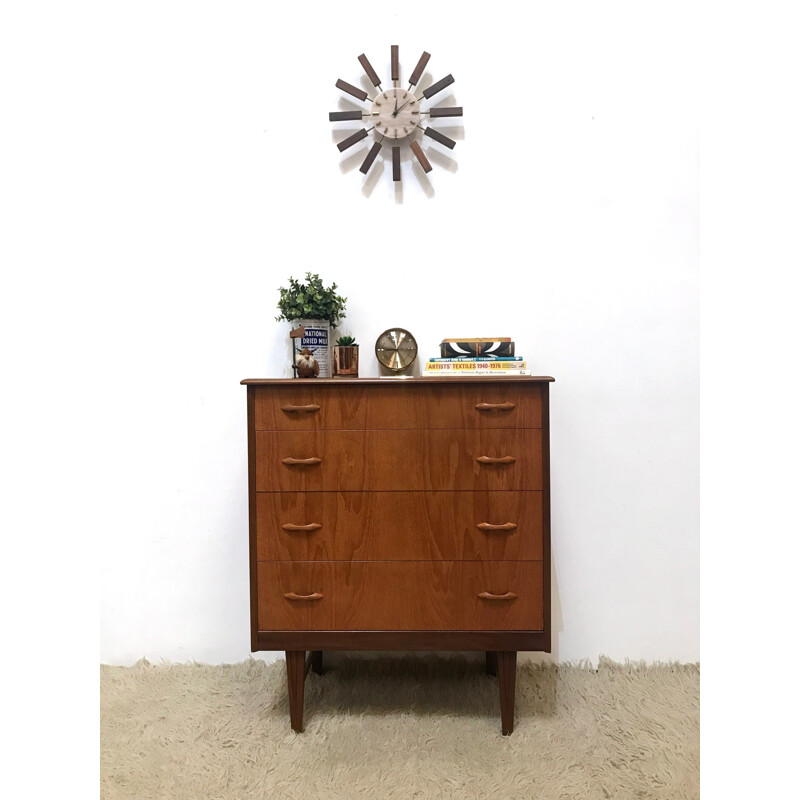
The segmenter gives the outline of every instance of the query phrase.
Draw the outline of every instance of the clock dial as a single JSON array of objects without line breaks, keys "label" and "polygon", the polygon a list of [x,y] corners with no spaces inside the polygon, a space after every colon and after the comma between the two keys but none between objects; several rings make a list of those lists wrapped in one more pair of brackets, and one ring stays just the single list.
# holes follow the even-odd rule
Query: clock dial
[{"label": "clock dial", "polygon": [[371,113],[374,127],[377,132],[387,138],[399,139],[407,137],[415,130],[419,123],[420,113],[418,100],[412,93],[402,89],[388,89],[377,96],[373,104]]},{"label": "clock dial", "polygon": [[416,358],[418,350],[416,341],[410,332],[401,328],[390,328],[382,333],[377,339],[375,349],[378,362],[391,371],[398,372],[411,366]]},{"label": "clock dial", "polygon": [[390,51],[390,64],[391,88],[382,89],[380,77],[364,53],[357,58],[372,85],[375,96],[341,79],[336,82],[337,88],[369,106],[369,110],[344,110],[329,113],[329,122],[362,121],[369,126],[347,136],[336,144],[340,153],[364,140],[372,132],[374,140],[358,170],[366,176],[381,152],[383,143],[390,144],[393,181],[401,181],[402,152],[407,146],[426,174],[433,170],[422,146],[426,138],[450,149],[455,147],[456,142],[445,134],[425,124],[428,119],[462,117],[463,107],[437,106],[423,110],[422,105],[455,82],[452,73],[432,84],[418,95],[417,87],[431,57],[430,53],[423,52],[408,80],[408,89],[399,86],[401,70],[398,45],[392,45]]}]

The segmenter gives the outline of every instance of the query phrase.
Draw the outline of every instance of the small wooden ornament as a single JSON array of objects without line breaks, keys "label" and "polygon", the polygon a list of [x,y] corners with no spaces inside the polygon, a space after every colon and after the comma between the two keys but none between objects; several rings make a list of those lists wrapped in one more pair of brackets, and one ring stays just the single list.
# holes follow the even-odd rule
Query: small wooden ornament
[{"label": "small wooden ornament", "polygon": [[319,364],[314,357],[312,351],[306,347],[297,354],[296,363],[297,374],[298,378],[314,378],[318,376],[319,372]]}]

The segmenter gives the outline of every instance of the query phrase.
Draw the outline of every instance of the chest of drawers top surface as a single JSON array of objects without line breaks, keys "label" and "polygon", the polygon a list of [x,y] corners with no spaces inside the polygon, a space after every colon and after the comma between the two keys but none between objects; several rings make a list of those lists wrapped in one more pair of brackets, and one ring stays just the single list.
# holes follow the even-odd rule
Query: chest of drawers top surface
[{"label": "chest of drawers top surface", "polygon": [[299,379],[291,378],[248,378],[241,381],[241,385],[290,385],[307,384],[360,385],[378,385],[387,386],[391,385],[473,383],[507,383],[511,382],[528,383],[554,382],[555,378],[551,376],[528,376],[518,375],[495,378],[491,376],[466,376],[445,377],[375,378],[338,379],[330,378]]}]

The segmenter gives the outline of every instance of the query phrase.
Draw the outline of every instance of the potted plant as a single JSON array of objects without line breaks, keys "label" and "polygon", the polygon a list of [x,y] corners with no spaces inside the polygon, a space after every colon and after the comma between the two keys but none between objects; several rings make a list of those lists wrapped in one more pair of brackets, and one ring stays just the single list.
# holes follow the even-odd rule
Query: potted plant
[{"label": "potted plant", "polygon": [[318,377],[331,377],[330,348],[330,329],[336,327],[345,314],[345,305],[347,298],[336,294],[337,284],[333,283],[328,287],[324,286],[319,275],[307,272],[303,283],[290,276],[288,288],[284,287],[279,288],[280,299],[277,307],[281,314],[275,320],[287,320],[292,324],[292,328],[303,326],[305,331],[299,344],[300,349],[308,348],[319,366]]},{"label": "potted plant", "polygon": [[354,336],[342,336],[337,339],[334,349],[334,377],[338,377],[357,378],[359,365],[359,346],[356,342]]}]

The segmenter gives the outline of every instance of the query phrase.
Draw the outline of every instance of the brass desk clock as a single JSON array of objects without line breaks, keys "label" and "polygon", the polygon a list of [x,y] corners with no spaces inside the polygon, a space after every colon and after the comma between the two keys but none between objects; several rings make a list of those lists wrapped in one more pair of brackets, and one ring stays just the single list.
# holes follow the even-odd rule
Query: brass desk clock
[{"label": "brass desk clock", "polygon": [[392,374],[398,374],[410,368],[416,359],[418,351],[417,343],[412,334],[407,330],[395,327],[382,332],[376,342],[375,351],[379,364]]}]

